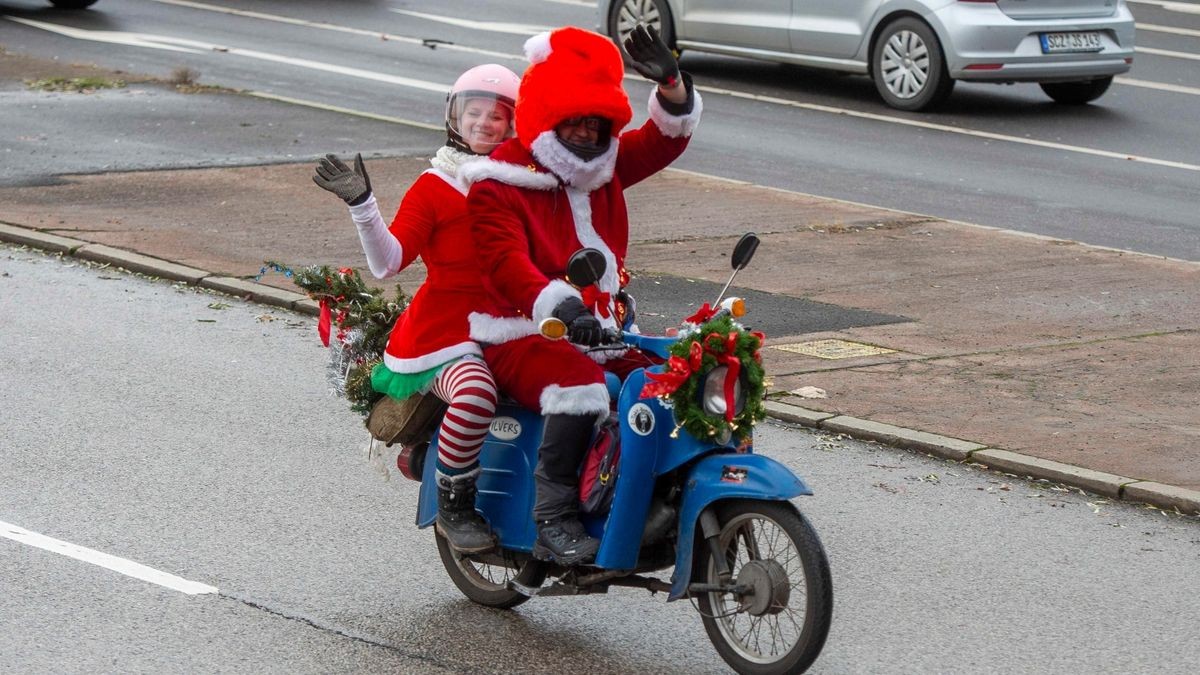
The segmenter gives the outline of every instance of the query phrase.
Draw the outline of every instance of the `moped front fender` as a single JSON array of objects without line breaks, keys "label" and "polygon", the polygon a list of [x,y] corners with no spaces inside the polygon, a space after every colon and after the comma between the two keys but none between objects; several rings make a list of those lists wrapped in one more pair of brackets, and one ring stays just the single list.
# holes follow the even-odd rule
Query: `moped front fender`
[{"label": "moped front fender", "polygon": [[686,481],[680,510],[676,560],[668,602],[684,597],[691,578],[695,529],[701,512],[713,502],[729,499],[751,499],[781,501],[813,493],[806,484],[783,464],[769,457],[753,454],[722,453],[705,457],[692,466]]}]

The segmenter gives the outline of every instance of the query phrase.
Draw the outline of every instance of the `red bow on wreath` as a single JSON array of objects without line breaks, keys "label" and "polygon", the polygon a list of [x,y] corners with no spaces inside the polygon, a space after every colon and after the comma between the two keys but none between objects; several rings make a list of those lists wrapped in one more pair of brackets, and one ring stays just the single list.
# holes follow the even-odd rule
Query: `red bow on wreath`
[{"label": "red bow on wreath", "polygon": [[685,319],[686,322],[698,326],[710,320],[716,313],[717,309],[710,306],[706,301],[701,308],[694,314]]},{"label": "red bow on wreath", "polygon": [[679,388],[692,374],[700,369],[703,359],[703,348],[700,342],[693,342],[691,346],[688,360],[678,356],[672,356],[668,359],[664,372],[660,373],[646,372],[647,381],[639,395],[643,398],[655,397],[669,395]]},{"label": "red bow on wreath", "polygon": [[611,294],[602,291],[594,284],[582,289],[581,293],[583,302],[585,306],[592,308],[594,312],[602,318],[608,318],[612,315],[609,308],[611,303]]},{"label": "red bow on wreath", "polygon": [[[736,347],[738,336],[738,332],[731,332],[726,336],[713,332],[704,337],[705,351],[714,355],[717,361],[727,366],[727,370],[724,383],[723,392],[726,405],[725,418],[727,422],[732,423],[735,415],[735,387],[740,375],[741,363],[736,354]],[[712,346],[714,337],[716,346],[723,347],[723,353],[718,353]]]}]

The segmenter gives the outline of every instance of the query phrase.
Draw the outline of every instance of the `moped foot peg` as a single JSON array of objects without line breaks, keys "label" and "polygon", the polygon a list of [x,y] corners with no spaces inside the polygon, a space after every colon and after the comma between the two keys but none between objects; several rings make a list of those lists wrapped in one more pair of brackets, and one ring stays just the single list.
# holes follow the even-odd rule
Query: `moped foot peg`
[{"label": "moped foot peg", "polygon": [[508,588],[527,597],[535,597],[541,592],[542,588],[540,587],[534,587],[519,583],[514,580],[508,580]]}]

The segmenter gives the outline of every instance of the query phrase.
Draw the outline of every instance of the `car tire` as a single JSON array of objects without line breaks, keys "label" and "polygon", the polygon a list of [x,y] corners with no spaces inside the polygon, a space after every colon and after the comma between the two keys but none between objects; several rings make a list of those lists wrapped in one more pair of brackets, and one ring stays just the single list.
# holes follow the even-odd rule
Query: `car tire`
[{"label": "car tire", "polygon": [[81,9],[86,8],[94,4],[98,0],[49,0],[50,3],[56,7],[66,9]]},{"label": "car tire", "polygon": [[913,17],[903,17],[890,22],[879,34],[872,48],[871,72],[878,92],[889,106],[905,111],[919,111],[934,107],[946,100],[956,83],[949,75],[940,42],[931,28],[924,22]]},{"label": "car tire", "polygon": [[622,46],[625,39],[637,23],[641,22],[655,27],[663,41],[678,54],[676,47],[672,15],[665,0],[611,0],[607,20],[608,34],[618,46],[628,61]]},{"label": "car tire", "polygon": [[1083,105],[1095,100],[1104,94],[1114,81],[1112,75],[1098,79],[1078,82],[1040,83],[1041,89],[1052,99],[1059,104],[1072,105]]}]

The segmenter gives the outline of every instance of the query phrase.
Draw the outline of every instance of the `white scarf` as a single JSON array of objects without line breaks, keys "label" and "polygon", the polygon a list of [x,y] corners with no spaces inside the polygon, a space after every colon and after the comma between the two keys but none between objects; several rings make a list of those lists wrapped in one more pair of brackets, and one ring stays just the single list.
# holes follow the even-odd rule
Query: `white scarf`
[{"label": "white scarf", "polygon": [[431,166],[442,171],[457,179],[459,168],[465,164],[483,158],[484,156],[462,151],[450,146],[442,146],[430,160]]}]

